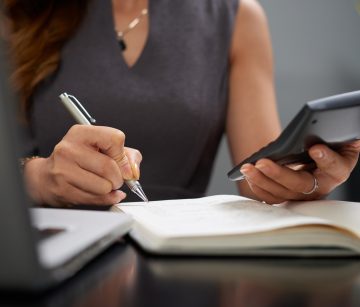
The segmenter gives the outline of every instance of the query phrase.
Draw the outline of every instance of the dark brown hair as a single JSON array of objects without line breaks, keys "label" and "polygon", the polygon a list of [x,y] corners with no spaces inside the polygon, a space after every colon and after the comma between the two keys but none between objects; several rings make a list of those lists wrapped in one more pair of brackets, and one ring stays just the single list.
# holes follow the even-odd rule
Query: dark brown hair
[{"label": "dark brown hair", "polygon": [[11,80],[21,100],[20,110],[22,115],[26,118],[31,105],[31,97],[37,85],[58,68],[60,61],[60,51],[66,41],[71,37],[78,27],[86,11],[88,0],[37,0],[33,1],[25,0],[3,0],[4,11],[8,26],[7,32],[10,48],[10,52],[14,67]]}]

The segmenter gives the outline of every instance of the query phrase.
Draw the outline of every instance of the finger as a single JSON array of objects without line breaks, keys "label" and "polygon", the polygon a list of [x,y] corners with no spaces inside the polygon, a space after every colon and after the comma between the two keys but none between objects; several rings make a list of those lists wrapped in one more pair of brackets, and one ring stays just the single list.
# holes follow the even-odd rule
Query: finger
[{"label": "finger", "polygon": [[293,195],[291,199],[297,200],[302,199],[312,199],[318,195],[319,191],[307,195],[303,194],[310,191],[314,188],[314,175],[308,171],[300,170],[294,170],[285,166],[281,166],[276,163],[268,159],[264,159],[260,160],[256,167],[258,169],[273,180],[287,189],[293,192]]},{"label": "finger", "polygon": [[132,162],[137,162],[135,163],[140,164],[142,160],[142,155],[140,151],[132,148],[126,147],[124,147],[125,152],[128,157],[129,161]]},{"label": "finger", "polygon": [[[67,182],[71,185],[83,191],[96,195],[100,196],[105,195],[109,193],[114,190],[113,185],[110,181],[103,178],[91,172],[85,170],[81,168],[77,168],[76,170],[71,171],[67,173]],[[81,180],[78,179],[81,178]]]},{"label": "finger", "polygon": [[345,146],[352,149],[355,151],[360,152],[360,140],[356,140],[356,141],[350,143]]},{"label": "finger", "polygon": [[99,196],[82,190],[69,184],[64,184],[61,191],[53,195],[56,195],[55,204],[60,205],[92,205],[107,206],[116,204],[120,202],[127,197],[125,192],[119,190],[113,191],[105,195]]},{"label": "finger", "polygon": [[[76,181],[83,181],[83,178],[79,176],[77,170],[82,169],[107,180],[111,185],[113,191],[121,187],[123,183],[123,177],[117,163],[113,159],[106,155],[87,147],[72,146],[69,142],[63,141],[56,146],[54,150],[56,154],[56,159],[62,159],[62,169],[58,171],[63,173],[65,169],[67,173],[73,179],[72,183]],[[99,188],[104,189],[103,184],[99,184]],[[77,165],[68,162],[73,160]],[[94,182],[99,183],[97,178]],[[87,184],[90,182],[85,182],[83,183]]]},{"label": "finger", "polygon": [[313,160],[312,162],[304,164],[287,164],[285,165],[286,167],[296,171],[302,170],[304,171],[308,171],[310,172],[316,169],[316,164]]},{"label": "finger", "polygon": [[281,203],[285,201],[285,199],[281,198],[279,198],[275,196],[269,192],[264,190],[258,186],[254,184],[249,180],[251,179],[246,178],[246,180],[248,183],[250,187],[253,192],[257,197],[259,199],[263,201],[268,204],[276,204]]},{"label": "finger", "polygon": [[90,146],[94,147],[110,157],[115,160],[119,167],[121,171],[122,175],[124,179],[132,179],[132,171],[127,157],[124,150],[125,134],[121,131],[110,127],[81,125],[75,125],[69,130],[69,134],[65,137],[78,140]]},{"label": "finger", "polygon": [[127,156],[131,166],[133,174],[133,178],[137,180],[140,178],[140,164],[142,160],[142,156],[140,152],[140,151],[130,148],[126,147],[124,148],[125,150],[126,156]]},{"label": "finger", "polygon": [[283,185],[278,182],[274,181],[274,178],[271,178],[260,169],[257,162],[256,166],[249,164],[245,164],[241,169],[241,171],[251,183],[264,191],[266,191],[275,197],[279,199],[298,199],[299,197],[298,193],[294,193],[294,191],[289,189]]},{"label": "finger", "polygon": [[132,173],[133,171],[133,177],[135,180],[139,180],[140,176],[140,170],[139,166],[136,162],[132,162],[134,163],[131,163]]},{"label": "finger", "polygon": [[354,150],[349,149],[346,147],[340,149],[341,154],[334,151],[324,145],[316,145],[309,149],[309,154],[316,163],[319,170],[329,176],[333,179],[334,183],[338,185],[342,183],[347,179],[355,165],[358,157],[358,152]]}]

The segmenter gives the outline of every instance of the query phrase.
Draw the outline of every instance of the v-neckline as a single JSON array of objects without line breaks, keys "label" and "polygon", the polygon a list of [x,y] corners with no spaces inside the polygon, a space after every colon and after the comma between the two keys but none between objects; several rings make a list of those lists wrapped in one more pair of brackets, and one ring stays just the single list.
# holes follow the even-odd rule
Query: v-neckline
[{"label": "v-neckline", "polygon": [[148,51],[152,36],[152,27],[153,29],[152,20],[152,16],[153,18],[152,11],[153,13],[152,5],[153,1],[149,0],[148,3],[148,31],[144,46],[141,52],[137,58],[133,65],[129,65],[126,61],[118,42],[115,30],[115,24],[113,8],[112,0],[109,0],[110,15],[110,31],[112,31],[113,42],[114,50],[118,52],[119,57],[119,61],[128,71],[132,71],[136,69],[136,68],[140,66],[141,62],[143,62],[146,55]]}]

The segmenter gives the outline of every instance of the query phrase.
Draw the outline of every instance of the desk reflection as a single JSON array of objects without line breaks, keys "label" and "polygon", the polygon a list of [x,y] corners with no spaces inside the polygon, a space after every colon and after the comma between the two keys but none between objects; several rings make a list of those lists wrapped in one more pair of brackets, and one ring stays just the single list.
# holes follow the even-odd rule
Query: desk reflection
[{"label": "desk reflection", "polygon": [[[174,292],[171,298],[172,306],[181,306],[178,301],[186,302],[186,306],[219,306],[223,307],[246,306],[360,306],[360,292],[358,288],[360,283],[360,259],[292,259],[260,258],[256,259],[244,258],[161,258],[151,257],[139,254],[138,257],[144,257],[139,263],[143,265],[144,272],[138,276],[149,275],[151,279],[144,287],[148,287],[151,283],[158,293],[169,289],[173,292],[174,288],[181,289]],[[181,295],[186,288],[190,298],[186,301]],[[161,302],[154,300],[153,305],[160,306]],[[142,283],[138,279],[136,283]]]},{"label": "desk reflection", "polygon": [[136,253],[124,242],[119,242],[111,247],[94,260],[87,265],[77,274],[64,283],[54,288],[42,293],[0,292],[0,307],[5,306],[32,306],[36,307],[47,306],[57,307],[82,306],[95,306],[99,307],[112,306],[126,306],[127,296],[133,286],[136,270]]},{"label": "desk reflection", "polygon": [[315,260],[260,258],[256,259],[231,257],[226,258],[214,257],[157,257],[148,255],[130,244],[116,244],[69,281],[57,288],[39,295],[19,295],[15,293],[0,293],[0,306],[98,306],[102,307],[113,306],[164,306],[168,307],[187,306],[225,307],[244,306],[360,306],[360,261],[356,259],[319,259]]}]

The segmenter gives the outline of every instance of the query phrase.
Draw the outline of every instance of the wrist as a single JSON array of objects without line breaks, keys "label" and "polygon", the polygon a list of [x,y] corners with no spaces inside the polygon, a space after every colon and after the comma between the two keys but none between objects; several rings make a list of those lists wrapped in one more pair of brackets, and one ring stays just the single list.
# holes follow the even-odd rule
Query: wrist
[{"label": "wrist", "polygon": [[19,161],[20,170],[23,172],[24,172],[25,166],[27,163],[34,159],[41,158],[38,156],[32,156],[28,157],[20,158]]},{"label": "wrist", "polygon": [[34,201],[38,204],[43,204],[44,200],[41,192],[42,182],[41,184],[42,174],[42,167],[46,160],[47,159],[36,156],[35,155],[34,157],[26,158],[20,161],[24,177],[26,187],[28,194],[31,198]]}]

